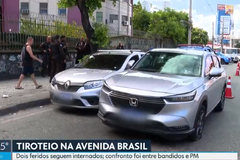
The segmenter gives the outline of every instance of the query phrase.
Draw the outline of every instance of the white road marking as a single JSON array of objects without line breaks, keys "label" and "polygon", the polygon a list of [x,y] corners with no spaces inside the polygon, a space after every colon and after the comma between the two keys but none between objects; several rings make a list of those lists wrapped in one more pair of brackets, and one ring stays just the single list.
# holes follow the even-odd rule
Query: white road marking
[{"label": "white road marking", "polygon": [[49,109],[43,110],[31,113],[23,115],[23,116],[16,117],[5,120],[4,120],[0,123],[3,124],[18,120],[33,116],[47,112],[51,111],[55,108],[51,108]]}]

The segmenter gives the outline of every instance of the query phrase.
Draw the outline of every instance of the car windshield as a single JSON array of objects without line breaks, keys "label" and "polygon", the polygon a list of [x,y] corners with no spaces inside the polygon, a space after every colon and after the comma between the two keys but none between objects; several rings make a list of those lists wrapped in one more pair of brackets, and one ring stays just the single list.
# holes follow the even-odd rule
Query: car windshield
[{"label": "car windshield", "polygon": [[127,55],[117,55],[105,54],[102,54],[98,55],[93,55],[88,58],[82,62],[81,62],[75,67],[78,68],[83,68],[96,69],[113,70],[119,70],[121,68],[127,57]]},{"label": "car windshield", "polygon": [[196,55],[184,54],[174,53],[154,52],[149,52],[136,64],[134,68],[131,68],[134,70],[150,72],[157,72],[161,74],[170,74],[174,75],[191,76],[201,76],[202,66],[202,56]]}]

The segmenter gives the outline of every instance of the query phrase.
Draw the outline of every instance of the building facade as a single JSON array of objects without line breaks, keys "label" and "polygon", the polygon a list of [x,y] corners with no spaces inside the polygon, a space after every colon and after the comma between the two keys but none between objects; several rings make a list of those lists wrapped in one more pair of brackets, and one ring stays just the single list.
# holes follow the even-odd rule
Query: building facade
[{"label": "building facade", "polygon": [[151,13],[155,12],[158,12],[160,9],[158,7],[147,1],[143,1],[142,4],[143,9],[147,10],[149,12],[153,12]]},{"label": "building facade", "polygon": [[111,36],[126,35],[132,35],[132,28],[133,4],[133,0],[121,0],[117,1],[115,7],[112,2],[113,1],[107,0],[106,1],[102,3],[102,8],[98,9],[99,10],[94,11],[93,16],[94,17],[89,20],[92,22],[102,23],[107,25],[109,27],[109,31]]},{"label": "building facade", "polygon": [[65,9],[58,8],[57,4],[58,0],[0,0],[1,4],[0,7],[1,31],[4,32],[17,32],[19,31],[20,19],[23,18],[30,18],[38,20],[42,20],[51,22],[56,21],[60,21],[68,23],[72,23],[73,21],[80,25],[81,23],[81,15],[79,11],[76,7]]},{"label": "building facade", "polygon": [[171,1],[170,0],[166,0],[164,1],[163,2],[163,10],[167,8],[171,8]]}]

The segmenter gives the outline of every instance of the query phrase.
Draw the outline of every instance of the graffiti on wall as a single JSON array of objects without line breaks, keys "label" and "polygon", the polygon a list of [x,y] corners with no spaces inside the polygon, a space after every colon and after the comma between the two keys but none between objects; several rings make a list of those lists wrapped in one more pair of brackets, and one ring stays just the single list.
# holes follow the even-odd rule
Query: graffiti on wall
[{"label": "graffiti on wall", "polygon": [[[12,75],[17,74],[21,74],[22,70],[21,54],[4,54],[0,53],[0,74],[8,74]],[[70,60],[65,64],[67,64],[67,68],[70,68],[74,66],[75,65],[75,61],[76,53],[70,53]],[[38,61],[34,61],[33,65],[34,67],[34,71],[37,72],[41,71],[42,67],[40,63]],[[41,59],[42,59],[42,55],[38,54],[36,56]]]}]

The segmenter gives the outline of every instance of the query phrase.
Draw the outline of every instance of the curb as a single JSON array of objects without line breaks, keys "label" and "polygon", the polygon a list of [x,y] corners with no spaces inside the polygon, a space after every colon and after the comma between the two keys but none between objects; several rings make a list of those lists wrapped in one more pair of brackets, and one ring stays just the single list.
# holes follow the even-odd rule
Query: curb
[{"label": "curb", "polygon": [[51,102],[50,98],[46,98],[42,99],[34,101],[27,102],[19,104],[15,104],[11,106],[5,108],[5,107],[2,109],[0,109],[0,116],[8,115],[8,114],[17,112],[23,110],[32,108],[36,108],[42,106],[51,104]]}]

